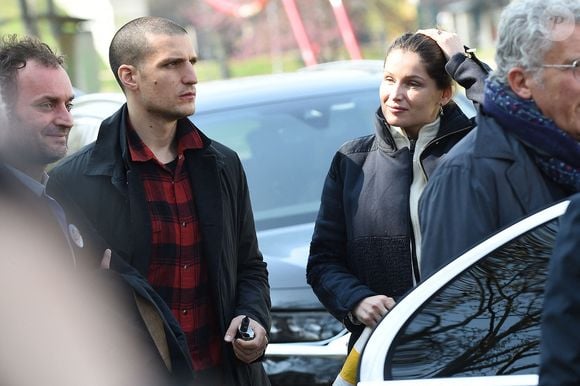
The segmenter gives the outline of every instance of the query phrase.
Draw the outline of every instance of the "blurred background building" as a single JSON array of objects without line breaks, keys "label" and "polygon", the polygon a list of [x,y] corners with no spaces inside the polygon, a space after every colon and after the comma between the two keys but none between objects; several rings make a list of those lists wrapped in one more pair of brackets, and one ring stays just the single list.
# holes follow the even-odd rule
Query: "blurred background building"
[{"label": "blurred background building", "polygon": [[107,64],[108,45],[116,29],[133,18],[146,15],[167,16],[191,30],[199,57],[198,75],[201,80],[206,80],[294,70],[305,65],[338,60],[363,59],[383,59],[385,49],[393,38],[401,33],[435,25],[459,33],[469,46],[476,47],[480,56],[491,62],[499,13],[510,0],[244,0],[93,0],[89,1],[69,0],[3,0],[0,6],[0,33],[32,34],[38,36],[67,57],[68,69],[75,87],[85,92],[116,91],[117,87]]},{"label": "blurred background building", "polygon": [[421,26],[437,25],[442,28],[448,30],[458,33],[467,44],[471,47],[477,47],[479,55],[488,58],[493,57],[493,50],[496,37],[496,29],[501,11],[510,1],[508,0],[421,0],[418,5],[418,24]]}]

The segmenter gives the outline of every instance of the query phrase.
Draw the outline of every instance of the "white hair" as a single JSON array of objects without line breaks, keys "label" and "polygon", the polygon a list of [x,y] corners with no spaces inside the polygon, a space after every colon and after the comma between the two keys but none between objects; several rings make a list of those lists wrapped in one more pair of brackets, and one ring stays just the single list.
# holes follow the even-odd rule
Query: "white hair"
[{"label": "white hair", "polygon": [[574,26],[580,24],[580,0],[515,0],[506,7],[501,13],[498,29],[498,40],[496,50],[496,61],[497,69],[491,74],[492,78],[507,85],[507,75],[510,69],[518,67],[528,70],[536,71],[537,76],[541,74],[544,55],[551,49],[553,42],[567,37],[556,31],[557,27],[567,27],[566,31],[573,31]]},{"label": "white hair", "polygon": [[4,97],[2,92],[1,85],[0,86],[0,146],[1,146],[4,140],[4,138],[8,129],[8,112],[7,110],[8,108],[4,100]]}]

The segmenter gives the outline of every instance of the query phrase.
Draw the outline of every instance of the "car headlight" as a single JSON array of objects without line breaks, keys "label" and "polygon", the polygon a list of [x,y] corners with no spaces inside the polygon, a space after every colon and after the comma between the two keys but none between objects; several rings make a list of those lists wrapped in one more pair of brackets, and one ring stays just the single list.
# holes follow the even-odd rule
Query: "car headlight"
[{"label": "car headlight", "polygon": [[272,312],[272,326],[270,332],[271,342],[279,343],[302,342],[310,342],[327,340],[337,335],[345,329],[342,323],[337,320],[327,312]]}]

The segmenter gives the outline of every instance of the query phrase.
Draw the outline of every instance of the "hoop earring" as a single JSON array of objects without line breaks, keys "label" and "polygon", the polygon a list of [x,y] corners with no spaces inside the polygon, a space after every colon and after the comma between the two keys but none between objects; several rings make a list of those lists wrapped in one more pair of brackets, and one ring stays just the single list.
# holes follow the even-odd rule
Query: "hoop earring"
[{"label": "hoop earring", "polygon": [[444,105],[440,105],[439,114],[441,116],[443,116],[444,115],[443,106]]}]

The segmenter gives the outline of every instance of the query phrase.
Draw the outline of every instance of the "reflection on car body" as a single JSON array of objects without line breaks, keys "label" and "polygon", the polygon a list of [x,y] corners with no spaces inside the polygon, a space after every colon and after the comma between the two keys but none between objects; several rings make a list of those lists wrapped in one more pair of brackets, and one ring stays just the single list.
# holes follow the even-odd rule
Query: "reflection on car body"
[{"label": "reflection on car body", "polygon": [[558,218],[564,213],[569,202],[564,201],[522,220],[484,241],[434,274],[400,301],[377,327],[369,339],[360,360],[360,386],[411,384],[415,385],[448,384],[454,379],[457,384],[478,384],[471,382],[481,376],[485,385],[538,385],[540,323],[544,290],[549,260],[558,229]]}]

